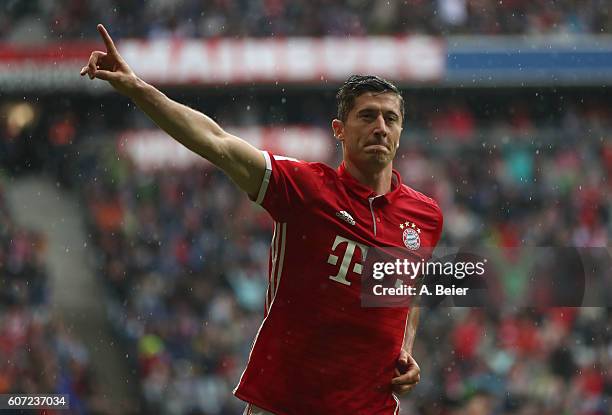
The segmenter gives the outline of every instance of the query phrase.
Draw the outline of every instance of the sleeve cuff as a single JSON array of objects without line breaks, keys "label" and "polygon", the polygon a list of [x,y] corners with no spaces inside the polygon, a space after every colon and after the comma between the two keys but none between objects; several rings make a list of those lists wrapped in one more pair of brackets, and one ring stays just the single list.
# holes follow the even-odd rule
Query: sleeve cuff
[{"label": "sleeve cuff", "polygon": [[266,169],[264,175],[255,203],[262,205],[268,186],[270,179],[272,168],[270,156],[268,152],[262,151],[265,159],[266,165]]}]

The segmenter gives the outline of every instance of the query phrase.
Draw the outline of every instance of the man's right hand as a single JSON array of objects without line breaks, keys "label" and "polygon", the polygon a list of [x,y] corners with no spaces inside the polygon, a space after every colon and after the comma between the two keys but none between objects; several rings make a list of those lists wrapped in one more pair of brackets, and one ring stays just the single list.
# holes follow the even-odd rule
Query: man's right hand
[{"label": "man's right hand", "polygon": [[107,81],[119,92],[125,95],[129,95],[130,90],[136,86],[138,79],[132,70],[119,53],[112,39],[105,28],[102,24],[98,24],[97,28],[106,46],[106,52],[99,51],[95,51],[91,53],[88,64],[81,69],[80,76],[88,75],[90,79],[96,78]]}]

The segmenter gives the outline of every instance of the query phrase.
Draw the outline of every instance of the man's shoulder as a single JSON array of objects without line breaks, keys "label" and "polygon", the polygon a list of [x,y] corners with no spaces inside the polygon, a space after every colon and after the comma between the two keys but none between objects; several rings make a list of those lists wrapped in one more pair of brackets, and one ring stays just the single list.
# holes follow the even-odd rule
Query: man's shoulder
[{"label": "man's shoulder", "polygon": [[307,161],[295,158],[282,155],[274,154],[270,153],[270,156],[276,161],[281,163],[286,162],[295,168],[294,172],[311,173],[316,173],[321,176],[337,176],[337,171],[324,163],[320,162],[315,162]]},{"label": "man's shoulder", "polygon": [[437,202],[432,198],[418,191],[403,183],[402,184],[401,192],[404,200],[409,201],[416,202],[422,205],[426,209],[434,211],[442,217],[442,212]]}]

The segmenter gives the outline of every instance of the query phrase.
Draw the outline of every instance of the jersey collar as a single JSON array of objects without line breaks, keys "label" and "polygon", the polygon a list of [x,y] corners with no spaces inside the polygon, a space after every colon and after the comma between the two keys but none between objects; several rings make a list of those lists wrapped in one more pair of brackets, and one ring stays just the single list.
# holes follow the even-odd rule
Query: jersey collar
[{"label": "jersey collar", "polygon": [[[351,175],[346,168],[344,160],[337,169],[337,173],[339,177],[349,191],[361,198],[368,199],[368,198],[378,196],[372,189],[360,182]],[[392,173],[391,190],[387,193],[381,196],[379,196],[388,203],[392,203],[400,193],[402,185],[401,176],[397,170],[393,169]]]}]

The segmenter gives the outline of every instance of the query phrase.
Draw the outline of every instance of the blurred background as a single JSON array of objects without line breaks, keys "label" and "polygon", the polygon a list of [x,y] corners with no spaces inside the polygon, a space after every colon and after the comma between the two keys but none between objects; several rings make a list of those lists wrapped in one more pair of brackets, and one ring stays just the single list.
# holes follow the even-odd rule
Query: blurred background
[{"label": "blurred background", "polygon": [[[90,81],[77,75],[93,49],[103,49],[95,24],[104,23],[134,71],[176,100],[209,114],[224,127],[262,148],[286,155],[338,165],[341,155],[329,128],[336,112],[334,95],[341,82],[353,73],[376,73],[399,84],[406,100],[406,120],[396,167],[408,185],[437,199],[446,217],[442,245],[478,244],[530,249],[535,246],[609,248],[612,231],[612,93],[612,3],[607,0],[355,0],[341,1],[319,0],[91,0],[3,0],[0,6],[0,393],[69,393],[72,414],[153,414],[226,415],[242,413],[244,404],[232,396],[263,314],[271,220],[219,172],[165,136],[125,98],[100,81]],[[423,380],[402,402],[402,415],[612,415],[612,314],[609,307],[506,307],[503,302],[489,308],[439,307],[423,311],[415,349]],[[507,292],[512,292],[528,268],[514,257],[499,265]]]}]

